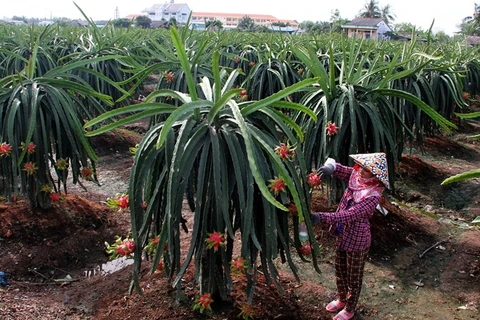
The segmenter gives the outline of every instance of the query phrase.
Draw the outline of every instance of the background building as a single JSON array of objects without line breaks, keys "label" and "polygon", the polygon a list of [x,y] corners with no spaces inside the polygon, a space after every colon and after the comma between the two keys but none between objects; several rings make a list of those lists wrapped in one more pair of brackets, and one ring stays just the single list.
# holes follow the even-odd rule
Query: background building
[{"label": "background building", "polygon": [[204,28],[206,22],[218,20],[222,23],[223,28],[228,29],[232,29],[237,28],[239,21],[246,16],[250,17],[255,23],[255,25],[270,27],[276,24],[284,24],[293,30],[298,30],[298,23],[293,20],[285,20],[279,19],[271,15],[254,14],[240,13],[224,13],[202,12],[193,12],[192,14],[191,23],[196,25],[200,29]]},{"label": "background building", "polygon": [[191,11],[187,4],[183,3],[174,3],[174,0],[169,3],[159,4],[155,4],[151,7],[145,9],[140,12],[144,13],[153,21],[169,20],[174,19],[179,23],[187,23]]},{"label": "background building", "polygon": [[220,21],[224,29],[232,29],[237,28],[239,21],[246,16],[250,17],[255,23],[255,25],[264,26],[276,31],[280,29],[289,32],[293,32],[298,30],[298,23],[294,20],[282,20],[270,15],[239,13],[224,13],[202,12],[193,12],[186,3],[174,3],[174,0],[171,0],[169,3],[155,4],[141,11],[141,13],[147,16],[153,21],[159,21],[164,20],[168,21],[173,18],[179,23],[186,23],[191,12],[192,14],[191,21],[192,27],[198,30],[203,30],[207,21]]},{"label": "background building", "polygon": [[341,26],[346,31],[349,38],[353,37],[360,38],[369,39],[388,40],[387,32],[392,32],[391,28],[380,18],[356,18],[351,21]]}]

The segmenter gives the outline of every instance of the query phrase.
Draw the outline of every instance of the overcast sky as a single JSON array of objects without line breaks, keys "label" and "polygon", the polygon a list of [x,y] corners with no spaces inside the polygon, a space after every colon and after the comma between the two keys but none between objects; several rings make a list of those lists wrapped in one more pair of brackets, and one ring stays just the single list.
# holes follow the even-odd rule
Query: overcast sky
[{"label": "overcast sky", "polygon": [[[290,2],[275,0],[243,0],[239,1],[225,0],[176,0],[175,3],[186,3],[191,10],[195,12],[235,13],[256,14],[268,14],[280,19],[290,19],[300,22],[308,20],[313,21],[329,21],[333,10],[338,9],[342,18],[353,19],[363,8],[366,2],[365,0],[335,0],[331,1],[307,0],[295,0]],[[74,1],[64,0],[2,0],[0,7],[0,17],[24,16],[28,18],[34,17],[38,18],[65,17],[72,19],[82,18],[79,10],[75,7],[74,2],[91,18],[95,20],[112,20],[118,7],[119,17],[124,17],[130,14],[139,13],[144,9],[156,3],[162,3],[166,1],[146,0],[78,0]],[[462,19],[473,14],[475,0],[457,0],[453,1],[437,0],[379,0],[378,3],[381,8],[389,3],[396,18],[394,23],[409,22],[422,29],[427,30],[435,18],[433,30],[436,32],[441,30],[451,35],[458,30],[457,26],[461,23]]]}]

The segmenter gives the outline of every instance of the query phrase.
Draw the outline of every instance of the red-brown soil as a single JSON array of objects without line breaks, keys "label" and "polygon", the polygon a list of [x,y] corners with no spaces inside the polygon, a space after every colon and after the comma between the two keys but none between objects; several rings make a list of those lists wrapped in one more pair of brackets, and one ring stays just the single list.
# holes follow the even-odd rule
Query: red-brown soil
[{"label": "red-brown soil", "polygon": [[[105,205],[106,198],[125,191],[128,185],[129,170],[133,160],[127,149],[140,141],[141,135],[130,128],[117,135],[107,134],[94,140],[100,158],[97,170],[101,187],[85,181],[86,191],[77,186],[69,186],[69,193],[49,211],[32,212],[23,199],[13,204],[0,202],[0,270],[7,274],[11,285],[0,288],[0,319],[219,319],[238,319],[239,306],[245,303],[245,281],[238,277],[229,301],[213,303],[213,312],[202,314],[192,311],[193,300],[198,296],[198,289],[193,280],[193,270],[189,270],[183,280],[181,299],[176,301],[176,291],[160,273],[149,274],[150,265],[148,261],[143,264],[141,282],[143,297],[135,292],[128,294],[132,267],[127,266],[113,273],[103,274],[97,267],[108,262],[104,242],[113,243],[115,235],[126,236],[130,229],[129,212],[114,212]],[[365,270],[364,286],[355,319],[470,319],[477,318],[480,305],[480,230],[469,223],[480,214],[480,191],[478,179],[440,187],[441,181],[449,176],[478,167],[480,160],[480,143],[460,133],[452,136],[427,138],[423,150],[413,149],[412,155],[405,155],[397,169],[396,191],[388,196],[387,208],[391,211],[386,217],[377,212],[372,219],[373,245]],[[301,281],[297,282],[288,267],[277,262],[283,291],[259,278],[254,299],[255,319],[331,319],[332,315],[324,309],[335,289],[332,263],[334,242],[324,226],[316,226],[317,239],[323,247],[323,253],[319,263],[322,273],[318,274],[310,264],[297,259]],[[324,208],[323,202],[315,197],[314,209]],[[187,236],[184,245],[188,247]]]}]

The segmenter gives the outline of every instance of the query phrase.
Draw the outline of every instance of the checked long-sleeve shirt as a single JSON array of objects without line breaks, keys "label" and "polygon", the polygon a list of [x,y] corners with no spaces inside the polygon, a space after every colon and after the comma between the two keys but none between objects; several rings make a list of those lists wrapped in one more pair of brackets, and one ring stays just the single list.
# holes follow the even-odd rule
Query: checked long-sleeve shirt
[{"label": "checked long-sleeve shirt", "polygon": [[[313,224],[323,222],[334,227],[340,225],[341,227],[338,234],[337,245],[340,249],[351,252],[365,249],[370,247],[371,242],[370,219],[380,201],[380,197],[376,196],[368,197],[355,204],[352,191],[348,186],[343,195],[337,208],[336,212],[318,212],[312,214],[312,220]],[[348,183],[351,173],[352,175],[353,168],[336,163],[336,167],[333,175],[340,179],[344,180]]]}]

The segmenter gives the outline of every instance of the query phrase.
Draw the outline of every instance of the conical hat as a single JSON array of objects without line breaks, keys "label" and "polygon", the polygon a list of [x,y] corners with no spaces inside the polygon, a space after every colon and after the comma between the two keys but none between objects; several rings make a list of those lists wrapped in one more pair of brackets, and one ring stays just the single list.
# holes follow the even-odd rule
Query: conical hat
[{"label": "conical hat", "polygon": [[384,184],[386,188],[390,189],[389,177],[388,170],[388,166],[385,153],[369,153],[367,154],[355,154],[350,156],[353,160],[361,166],[367,169]]}]

